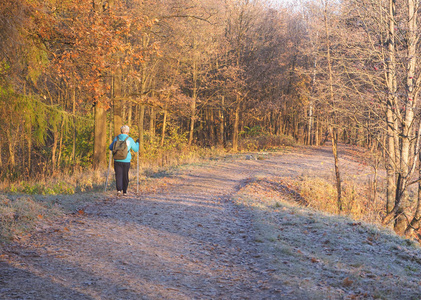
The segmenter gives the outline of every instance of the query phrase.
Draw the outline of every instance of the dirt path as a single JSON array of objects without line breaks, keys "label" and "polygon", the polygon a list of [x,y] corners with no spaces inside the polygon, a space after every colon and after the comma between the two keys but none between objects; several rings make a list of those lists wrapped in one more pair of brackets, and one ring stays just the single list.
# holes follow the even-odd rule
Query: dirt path
[{"label": "dirt path", "polygon": [[[157,191],[121,198],[110,197],[87,206],[79,213],[70,215],[46,227],[27,240],[11,247],[0,256],[0,299],[302,299],[299,292],[278,279],[261,242],[257,239],[251,211],[233,204],[229,199],[253,178],[276,176],[294,176],[311,173],[329,177],[333,166],[330,148],[302,149],[280,155],[272,155],[263,160],[241,158],[233,160],[216,161],[208,166],[191,168],[181,171]],[[343,167],[359,174],[369,171],[364,166],[350,159]]]}]

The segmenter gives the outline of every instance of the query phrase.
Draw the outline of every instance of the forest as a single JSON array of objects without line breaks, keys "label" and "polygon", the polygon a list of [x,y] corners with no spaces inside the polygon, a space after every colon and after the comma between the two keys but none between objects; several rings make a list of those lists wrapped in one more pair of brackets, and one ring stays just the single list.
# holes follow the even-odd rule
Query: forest
[{"label": "forest", "polygon": [[[410,237],[421,225],[420,137],[421,129],[419,90],[421,86],[418,0],[311,0],[290,5],[258,0],[3,0],[0,4],[0,175],[3,183],[69,174],[79,170],[106,168],[109,144],[124,123],[131,127],[131,136],[140,139],[141,159],[163,163],[169,157],[200,149],[224,149],[232,152],[265,149],[295,143],[318,146],[329,140],[334,154],[337,185],[338,210],[342,210],[340,173],[336,144],[343,143],[365,147],[372,152],[377,164],[386,171],[385,211],[383,221],[387,225],[393,221],[395,232]],[[410,194],[410,188],[418,191]]]}]

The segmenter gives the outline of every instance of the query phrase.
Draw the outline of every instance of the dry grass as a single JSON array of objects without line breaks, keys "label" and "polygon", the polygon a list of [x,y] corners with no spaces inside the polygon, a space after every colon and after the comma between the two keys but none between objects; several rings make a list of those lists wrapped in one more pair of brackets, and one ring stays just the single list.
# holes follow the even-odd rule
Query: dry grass
[{"label": "dry grass", "polygon": [[[333,215],[343,215],[355,220],[378,225],[381,224],[381,215],[384,211],[384,202],[378,199],[372,199],[372,194],[370,182],[363,184],[351,181],[343,182],[342,189],[342,210],[340,213],[338,209],[336,186],[330,180],[319,177],[302,176],[297,178],[284,177],[280,178],[257,178],[248,183],[237,196],[236,201],[247,206],[260,207],[276,207],[280,202],[285,201],[305,206],[313,210]],[[260,196],[259,202],[246,200],[249,198],[243,196],[251,194]],[[377,191],[380,196],[382,191]]]},{"label": "dry grass", "polygon": [[[342,187],[342,210],[340,213],[348,216],[356,220],[377,224],[381,224],[381,214],[384,210],[385,204],[377,197],[373,200],[371,185],[369,181],[364,184],[348,180],[343,182]],[[301,177],[291,183],[303,198],[308,202],[308,206],[316,210],[333,214],[338,214],[337,190],[335,185],[325,179],[317,177]]]},{"label": "dry grass", "polygon": [[37,222],[43,219],[60,214],[61,212],[57,205],[52,205],[46,202],[40,202],[29,196],[23,196],[14,198],[4,195],[0,195],[0,241],[4,241],[14,239],[26,234],[32,229],[33,229]]}]

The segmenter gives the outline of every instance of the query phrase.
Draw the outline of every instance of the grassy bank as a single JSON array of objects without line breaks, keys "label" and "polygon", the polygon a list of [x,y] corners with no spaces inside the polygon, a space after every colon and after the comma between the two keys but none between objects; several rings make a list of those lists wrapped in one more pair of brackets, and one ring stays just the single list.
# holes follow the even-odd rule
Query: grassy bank
[{"label": "grassy bank", "polygon": [[[294,296],[300,295],[302,299],[419,299],[421,292],[419,285],[419,277],[421,273],[421,249],[418,243],[399,237],[391,230],[361,220],[369,217],[360,214],[366,210],[359,210],[356,215],[353,208],[343,216],[327,213],[334,205],[329,199],[334,192],[334,188],[327,183],[312,179],[303,179],[288,183],[279,179],[269,178],[258,178],[241,189],[233,198],[236,203],[252,212],[257,230],[256,241],[261,247],[261,253],[270,260],[273,273],[286,286],[290,286]],[[301,189],[304,194],[295,193],[295,188]],[[307,207],[302,205],[303,201],[307,201]],[[350,203],[350,207],[358,205]],[[364,206],[363,200],[359,205]]]}]

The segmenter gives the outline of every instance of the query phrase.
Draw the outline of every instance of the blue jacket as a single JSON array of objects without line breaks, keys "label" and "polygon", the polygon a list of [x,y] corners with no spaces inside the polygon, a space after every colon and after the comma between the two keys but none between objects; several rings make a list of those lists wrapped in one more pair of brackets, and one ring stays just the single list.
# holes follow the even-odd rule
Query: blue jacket
[{"label": "blue jacket", "polygon": [[[128,143],[128,154],[125,160],[116,160],[114,161],[121,162],[130,162],[131,160],[131,154],[130,150],[137,152],[139,151],[139,143],[136,143],[130,136],[125,143]],[[120,141],[124,141],[128,135],[126,134],[119,134],[119,135],[115,137],[112,143],[109,147],[109,148],[112,152],[114,143],[115,142],[117,141],[117,137]]]}]

